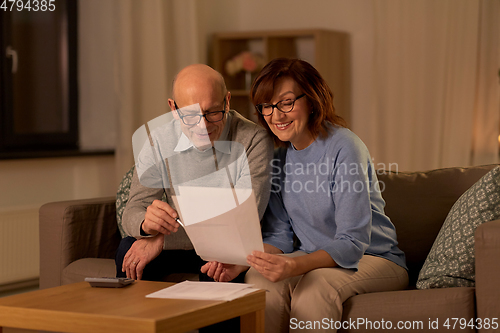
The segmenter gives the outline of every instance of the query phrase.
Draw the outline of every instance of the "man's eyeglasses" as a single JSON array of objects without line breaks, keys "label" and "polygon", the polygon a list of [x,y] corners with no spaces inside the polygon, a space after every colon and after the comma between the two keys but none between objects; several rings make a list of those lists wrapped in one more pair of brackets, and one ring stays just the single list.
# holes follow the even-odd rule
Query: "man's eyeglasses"
[{"label": "man's eyeglasses", "polygon": [[192,126],[197,125],[200,121],[203,116],[207,122],[214,123],[218,122],[222,120],[226,111],[226,99],[224,99],[224,110],[208,112],[204,114],[196,113],[198,114],[189,114],[183,115],[180,110],[175,101],[174,100],[174,105],[177,110],[179,116],[182,121],[185,125]]},{"label": "man's eyeglasses", "polygon": [[285,113],[291,112],[293,109],[295,101],[305,96],[305,94],[303,94],[294,99],[287,99],[280,101],[279,102],[275,104],[263,103],[256,105],[256,110],[264,116],[269,116],[273,114],[274,110],[274,108],[276,108],[282,112]]}]

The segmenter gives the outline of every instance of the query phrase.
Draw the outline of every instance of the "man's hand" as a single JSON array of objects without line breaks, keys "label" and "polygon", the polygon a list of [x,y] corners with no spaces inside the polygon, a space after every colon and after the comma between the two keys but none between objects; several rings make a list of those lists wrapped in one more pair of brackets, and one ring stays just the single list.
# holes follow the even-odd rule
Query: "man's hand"
[{"label": "man's hand", "polygon": [[140,280],[145,266],[159,255],[163,249],[164,239],[164,234],[160,234],[151,238],[146,238],[140,239],[134,242],[129,250],[126,254],[122,266],[122,272],[126,272],[128,278]]},{"label": "man's hand", "polygon": [[172,232],[176,233],[179,227],[179,223],[175,221],[178,216],[176,211],[167,203],[160,200],[154,200],[152,204],[148,207],[145,215],[145,219],[142,224],[142,230],[146,233],[150,235],[160,233],[166,235],[170,235],[171,231]]},{"label": "man's hand", "polygon": [[206,274],[213,279],[218,282],[227,282],[231,281],[244,271],[245,271],[249,268],[246,266],[236,265],[219,263],[219,262],[212,261],[207,263],[201,267],[201,272]]}]

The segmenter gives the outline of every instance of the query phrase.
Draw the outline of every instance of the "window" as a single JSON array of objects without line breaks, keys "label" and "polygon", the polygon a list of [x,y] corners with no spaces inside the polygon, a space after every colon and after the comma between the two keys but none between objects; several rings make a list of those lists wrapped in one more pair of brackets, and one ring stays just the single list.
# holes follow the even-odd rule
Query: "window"
[{"label": "window", "polygon": [[0,9],[0,26],[1,30],[0,41],[2,59],[0,81],[0,152],[34,152],[42,150],[69,150],[78,148],[77,53],[77,0],[44,1],[55,6],[33,11],[35,0],[30,0],[31,10],[19,10],[19,3],[29,4],[29,0],[17,0],[11,11],[9,8],[12,2],[7,1],[7,10]]}]

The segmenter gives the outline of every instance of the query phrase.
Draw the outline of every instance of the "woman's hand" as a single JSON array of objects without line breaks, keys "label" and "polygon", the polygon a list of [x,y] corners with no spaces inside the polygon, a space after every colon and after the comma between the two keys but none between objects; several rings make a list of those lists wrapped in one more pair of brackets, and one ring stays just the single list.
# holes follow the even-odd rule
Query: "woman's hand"
[{"label": "woman's hand", "polygon": [[[328,268],[337,267],[336,263],[326,251],[322,250],[319,250],[312,253],[291,257],[257,251],[253,251],[252,254],[247,257],[247,262],[270,281],[275,282],[283,280],[287,278],[304,274],[314,269],[323,268]],[[266,251],[275,249],[274,247],[266,248]]]},{"label": "woman's hand", "polygon": [[231,281],[235,278],[241,273],[247,270],[248,268],[247,266],[224,264],[215,261],[208,262],[201,267],[201,272],[212,278],[217,282],[227,282]]},{"label": "woman's hand", "polygon": [[247,257],[247,263],[254,268],[266,278],[272,282],[277,282],[296,275],[295,273],[296,265],[294,258],[273,254],[266,253],[258,251],[253,251],[252,254]]}]

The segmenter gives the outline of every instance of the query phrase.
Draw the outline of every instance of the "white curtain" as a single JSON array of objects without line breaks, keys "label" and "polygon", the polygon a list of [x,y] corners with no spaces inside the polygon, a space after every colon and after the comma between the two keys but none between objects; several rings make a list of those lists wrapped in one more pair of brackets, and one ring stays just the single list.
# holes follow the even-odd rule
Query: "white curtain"
[{"label": "white curtain", "polygon": [[498,141],[500,113],[499,98],[498,69],[500,65],[499,39],[500,21],[499,0],[424,0],[412,1],[390,0],[374,0],[374,47],[372,111],[374,122],[369,133],[370,149],[378,167],[387,166],[391,163],[397,163],[399,171],[422,170],[444,167],[498,162]]},{"label": "white curtain", "polygon": [[197,23],[197,0],[145,0],[141,1],[133,0],[114,0],[114,49],[115,59],[114,63],[115,93],[117,120],[116,169],[117,178],[121,179],[126,172],[133,164],[132,135],[141,125],[166,112],[170,111],[167,100],[171,95],[171,83],[176,73],[182,68],[190,64],[200,62],[204,59],[200,45],[199,35]]}]

